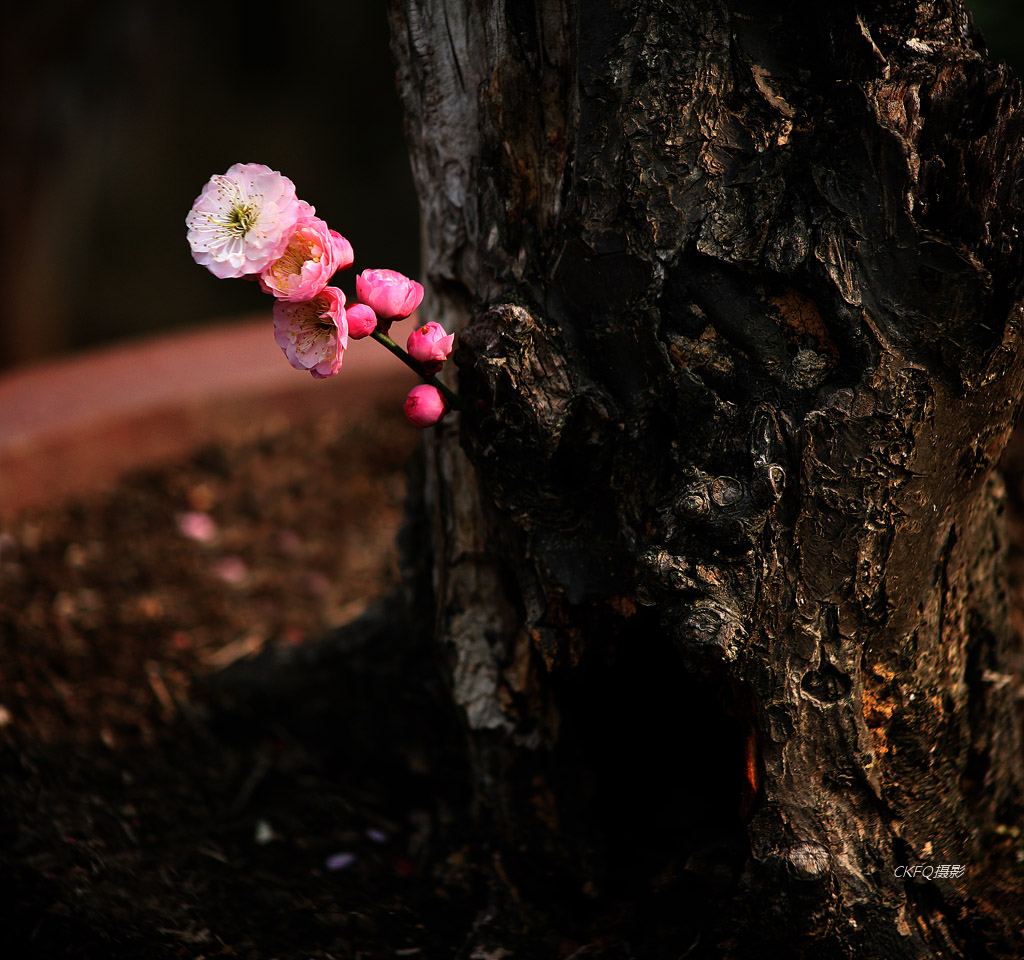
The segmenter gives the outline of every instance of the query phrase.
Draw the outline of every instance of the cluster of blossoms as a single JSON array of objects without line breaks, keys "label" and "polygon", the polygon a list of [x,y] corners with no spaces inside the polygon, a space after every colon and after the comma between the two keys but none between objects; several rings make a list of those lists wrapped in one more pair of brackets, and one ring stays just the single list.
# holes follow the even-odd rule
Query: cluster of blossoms
[{"label": "cluster of blossoms", "polygon": [[452,351],[454,336],[432,321],[410,334],[406,353],[387,336],[392,323],[412,315],[423,298],[422,285],[391,269],[367,269],[356,277],[357,302],[347,306],[344,292],[328,284],[336,272],[350,268],[355,261],[352,244],[315,215],[315,208],[297,198],[293,181],[261,164],[234,164],[225,174],[211,177],[186,218],[188,240],[195,260],[219,278],[257,278],[262,290],[275,298],[273,313],[275,339],[291,365],[321,379],[338,374],[349,341],[371,336],[386,346],[428,381],[412,389],[405,402],[405,414],[412,423],[425,427],[437,423],[458,399],[434,378]]}]

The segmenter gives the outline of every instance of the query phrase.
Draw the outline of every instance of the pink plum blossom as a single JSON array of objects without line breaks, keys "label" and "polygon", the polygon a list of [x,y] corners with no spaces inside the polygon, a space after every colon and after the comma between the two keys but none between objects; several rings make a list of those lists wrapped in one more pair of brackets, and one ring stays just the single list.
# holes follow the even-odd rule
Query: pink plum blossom
[{"label": "pink plum blossom", "polygon": [[361,339],[373,333],[377,325],[377,316],[370,307],[360,303],[356,303],[347,308],[347,316],[350,339]]},{"label": "pink plum blossom", "polygon": [[188,511],[177,514],[175,518],[180,533],[189,539],[203,543],[209,543],[217,537],[217,527],[215,522],[209,514],[201,511]]},{"label": "pink plum blossom", "polygon": [[403,405],[404,413],[411,423],[420,427],[427,427],[436,424],[445,414],[448,408],[445,398],[435,386],[428,384],[419,384],[411,389]]},{"label": "pink plum blossom", "polygon": [[350,852],[340,852],[327,857],[324,864],[327,869],[331,871],[339,871],[344,870],[356,863],[357,859],[356,855]]},{"label": "pink plum blossom", "polygon": [[430,321],[411,333],[407,342],[407,351],[411,357],[420,363],[426,373],[430,375],[438,372],[453,349],[454,334],[449,335],[439,323]]},{"label": "pink plum blossom", "polygon": [[220,580],[231,585],[240,585],[248,575],[248,569],[244,561],[236,555],[228,555],[220,558],[214,565],[213,571],[215,576]]},{"label": "pink plum blossom", "polygon": [[320,379],[332,376],[339,372],[348,342],[344,292],[337,288],[325,287],[318,295],[306,301],[294,302],[279,300],[275,302],[273,313],[276,341],[293,367],[300,370],[309,370],[313,377]]},{"label": "pink plum blossom", "polygon": [[188,240],[195,260],[220,278],[232,278],[259,273],[281,256],[300,217],[312,217],[314,209],[296,197],[294,185],[290,179],[262,164],[234,164],[225,174],[212,177],[194,203],[186,219]]},{"label": "pink plum blossom", "polygon": [[423,299],[423,286],[392,269],[367,269],[356,277],[356,288],[359,301],[370,307],[376,314],[381,328],[386,331],[392,321],[406,318],[414,312]]},{"label": "pink plum blossom", "polygon": [[354,256],[351,244],[337,232],[329,228],[326,222],[315,217],[304,217],[296,223],[283,254],[260,273],[259,279],[261,288],[279,299],[295,302],[311,299],[326,286],[336,271],[346,269],[352,265]]}]

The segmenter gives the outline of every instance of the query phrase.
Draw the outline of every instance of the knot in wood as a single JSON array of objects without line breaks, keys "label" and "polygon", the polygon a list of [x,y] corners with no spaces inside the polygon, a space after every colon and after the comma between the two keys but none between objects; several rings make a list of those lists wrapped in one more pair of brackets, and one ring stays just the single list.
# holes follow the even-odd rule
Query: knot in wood
[{"label": "knot in wood", "polygon": [[797,879],[804,880],[815,880],[820,878],[830,870],[831,857],[827,849],[819,843],[807,841],[801,841],[791,846],[785,856],[790,870]]},{"label": "knot in wood", "polygon": [[517,338],[522,338],[530,334],[536,326],[536,321],[528,310],[516,304],[501,304],[491,308],[492,313],[498,320],[502,328],[509,334]]},{"label": "knot in wood", "polygon": [[734,660],[738,653],[737,643],[746,638],[746,632],[736,612],[723,604],[712,600],[698,600],[679,618],[678,635],[687,648],[703,650],[705,653],[713,651],[726,660]]},{"label": "knot in wood", "polygon": [[659,578],[667,577],[675,569],[676,563],[675,558],[665,550],[661,548],[653,548],[645,553],[643,557],[643,564],[652,575]]},{"label": "knot in wood", "polygon": [[707,516],[710,511],[710,505],[706,496],[702,492],[690,491],[678,498],[674,505],[676,515],[682,520],[696,520]]},{"label": "knot in wood", "polygon": [[656,547],[647,551],[642,558],[644,573],[641,588],[644,598],[653,600],[653,595],[659,593],[664,594],[682,590],[698,590],[701,584],[694,578],[690,563],[684,558],[673,555],[663,548]]},{"label": "knot in wood", "polygon": [[710,486],[710,495],[715,504],[721,507],[726,507],[735,504],[743,497],[744,491],[743,485],[735,478],[722,476],[713,480]]},{"label": "knot in wood", "polygon": [[791,386],[801,390],[814,390],[821,386],[827,378],[831,368],[831,359],[827,356],[808,349],[800,349],[793,359],[788,379]]}]

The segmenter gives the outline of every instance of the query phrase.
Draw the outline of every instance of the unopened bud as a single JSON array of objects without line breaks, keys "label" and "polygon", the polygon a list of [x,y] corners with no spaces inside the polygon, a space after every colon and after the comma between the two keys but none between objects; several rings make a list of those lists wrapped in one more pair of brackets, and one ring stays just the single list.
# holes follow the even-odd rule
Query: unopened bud
[{"label": "unopened bud", "polygon": [[403,407],[405,415],[410,422],[419,427],[428,427],[437,423],[447,412],[448,407],[444,397],[437,388],[429,384],[420,384],[410,390]]},{"label": "unopened bud", "polygon": [[369,306],[361,303],[355,303],[346,309],[346,317],[348,325],[348,334],[351,339],[361,339],[373,333],[377,325],[377,316]]},{"label": "unopened bud", "polygon": [[443,363],[451,353],[455,334],[449,335],[439,323],[430,321],[411,333],[407,342],[407,351],[412,358],[421,364],[428,375],[432,375],[441,369]]}]

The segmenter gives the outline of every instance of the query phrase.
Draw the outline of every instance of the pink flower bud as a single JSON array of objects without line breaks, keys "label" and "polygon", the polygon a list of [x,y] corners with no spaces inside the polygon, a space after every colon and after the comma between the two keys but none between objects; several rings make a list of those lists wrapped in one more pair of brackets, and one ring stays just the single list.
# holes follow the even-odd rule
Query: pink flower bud
[{"label": "pink flower bud", "polygon": [[426,427],[434,425],[444,416],[448,409],[446,401],[440,391],[431,384],[420,384],[411,389],[404,403],[404,413],[411,423],[420,427]]},{"label": "pink flower bud", "polygon": [[356,303],[347,308],[346,314],[348,323],[348,334],[351,339],[361,339],[373,333],[377,325],[377,316],[371,308],[362,303]]},{"label": "pink flower bud", "polygon": [[421,364],[427,374],[431,375],[439,371],[452,350],[454,338],[454,334],[448,335],[439,323],[430,321],[411,333],[407,342],[407,350],[410,356]]},{"label": "pink flower bud", "polygon": [[363,271],[356,279],[357,298],[376,313],[381,331],[386,331],[392,321],[405,318],[412,314],[423,299],[423,289],[420,284],[395,271],[388,269],[369,269]]}]

